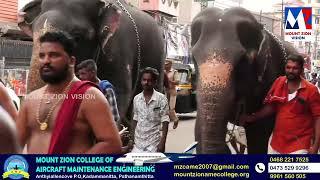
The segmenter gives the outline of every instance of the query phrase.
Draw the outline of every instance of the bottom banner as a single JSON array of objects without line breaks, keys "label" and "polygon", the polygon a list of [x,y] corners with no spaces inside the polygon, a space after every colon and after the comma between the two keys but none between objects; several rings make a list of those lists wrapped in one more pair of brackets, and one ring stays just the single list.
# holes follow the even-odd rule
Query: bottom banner
[{"label": "bottom banner", "polygon": [[320,157],[315,155],[314,156],[296,155],[277,155],[273,156],[267,155],[205,155],[181,154],[144,153],[129,153],[122,156],[102,155],[1,155],[2,168],[0,172],[3,179],[167,179],[258,179],[320,179]]}]

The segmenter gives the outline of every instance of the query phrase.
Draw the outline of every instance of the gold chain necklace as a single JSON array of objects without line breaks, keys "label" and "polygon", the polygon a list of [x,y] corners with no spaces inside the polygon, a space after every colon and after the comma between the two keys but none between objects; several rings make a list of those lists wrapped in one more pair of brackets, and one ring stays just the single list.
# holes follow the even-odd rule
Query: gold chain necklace
[{"label": "gold chain necklace", "polygon": [[[42,123],[40,120],[40,107],[42,103],[42,99],[44,98],[40,98],[40,100],[38,106],[37,115],[36,119],[39,125],[40,125],[40,129],[41,131],[45,131],[48,127],[48,121],[55,108],[59,103],[62,100],[58,99],[58,100],[50,109],[44,121]],[[64,95],[66,94],[70,87],[73,81],[73,78],[68,84],[66,88],[64,89],[63,94]],[[47,91],[47,86],[44,92],[44,95]]]}]

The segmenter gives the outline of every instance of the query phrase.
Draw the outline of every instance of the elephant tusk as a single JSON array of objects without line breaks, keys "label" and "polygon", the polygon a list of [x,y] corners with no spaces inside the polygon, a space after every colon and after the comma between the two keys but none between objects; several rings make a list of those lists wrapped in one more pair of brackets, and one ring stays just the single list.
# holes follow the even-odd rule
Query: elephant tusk
[{"label": "elephant tusk", "polygon": [[105,53],[104,48],[109,40],[113,35],[113,33],[109,33],[105,39],[102,44],[102,50],[105,55]]},{"label": "elephant tusk", "polygon": [[46,29],[47,27],[47,17],[43,25],[43,29]]},{"label": "elephant tusk", "polygon": [[104,26],[102,32],[103,33],[105,31],[109,31],[110,27],[108,26]]}]

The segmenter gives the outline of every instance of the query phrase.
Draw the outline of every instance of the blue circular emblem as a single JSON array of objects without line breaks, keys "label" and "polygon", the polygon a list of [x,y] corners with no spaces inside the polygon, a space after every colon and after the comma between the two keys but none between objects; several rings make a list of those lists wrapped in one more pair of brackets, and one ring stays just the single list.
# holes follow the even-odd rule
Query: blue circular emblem
[{"label": "blue circular emblem", "polygon": [[17,155],[12,155],[14,156],[11,156],[5,161],[4,166],[4,172],[13,172],[13,169],[14,170],[18,170],[13,173],[9,173],[8,177],[12,179],[21,179],[24,177],[22,173],[28,174],[28,164],[25,158],[21,156]]}]

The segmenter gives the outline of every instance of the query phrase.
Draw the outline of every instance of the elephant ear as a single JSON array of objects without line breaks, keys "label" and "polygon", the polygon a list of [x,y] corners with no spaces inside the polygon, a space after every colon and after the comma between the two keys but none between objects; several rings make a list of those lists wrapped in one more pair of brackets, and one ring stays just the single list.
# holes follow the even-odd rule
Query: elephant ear
[{"label": "elephant ear", "polygon": [[267,66],[271,58],[271,53],[270,38],[268,33],[264,30],[262,30],[263,39],[262,40],[260,44],[256,59],[256,61],[258,65],[258,81],[261,82],[263,81],[263,77],[265,74]]},{"label": "elephant ear", "polygon": [[41,6],[42,0],[33,0],[24,6],[18,13],[18,25],[25,33],[31,37],[32,37],[32,27],[34,20],[38,17],[41,12]]},{"label": "elephant ear", "polygon": [[105,52],[105,48],[108,42],[116,32],[119,28],[120,24],[121,13],[120,9],[115,6],[114,4],[110,3],[106,5],[105,5],[104,9],[101,12],[101,25],[99,31],[99,35],[101,42],[101,48],[103,52],[104,54]]}]

